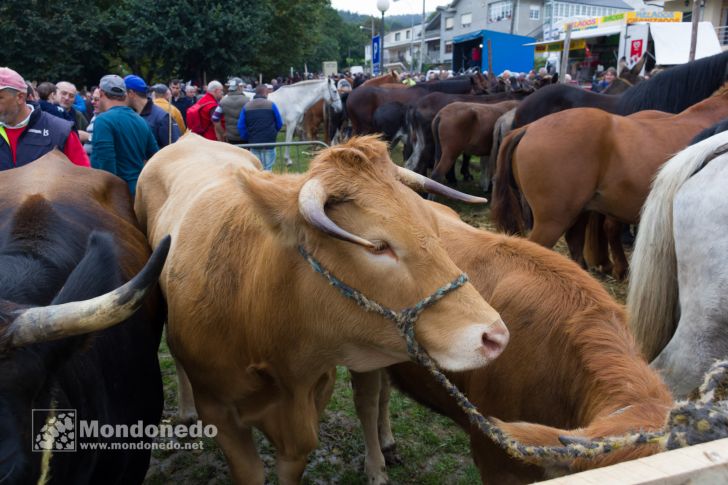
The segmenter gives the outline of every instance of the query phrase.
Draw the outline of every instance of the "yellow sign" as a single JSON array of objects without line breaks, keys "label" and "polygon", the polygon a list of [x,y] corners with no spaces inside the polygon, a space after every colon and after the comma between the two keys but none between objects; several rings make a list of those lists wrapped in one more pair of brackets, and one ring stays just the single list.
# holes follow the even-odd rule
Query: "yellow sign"
[{"label": "yellow sign", "polygon": [[577,21],[571,23],[572,31],[580,31],[604,27],[617,24],[629,24],[641,22],[682,22],[682,12],[672,12],[632,11],[611,15],[591,18]]},{"label": "yellow sign", "polygon": [[[551,42],[551,43],[536,45],[535,50],[536,53],[559,52],[563,51],[564,42],[562,41]],[[575,39],[570,42],[570,51],[584,49],[586,48],[586,39]]]},{"label": "yellow sign", "polygon": [[636,12],[627,12],[627,24],[642,22],[681,22],[683,13],[681,12],[654,12],[642,11]]}]

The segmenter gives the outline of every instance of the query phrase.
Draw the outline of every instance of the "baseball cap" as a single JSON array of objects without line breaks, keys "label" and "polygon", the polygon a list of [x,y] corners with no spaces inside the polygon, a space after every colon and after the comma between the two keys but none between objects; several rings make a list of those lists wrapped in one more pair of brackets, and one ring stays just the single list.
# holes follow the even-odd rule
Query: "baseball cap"
[{"label": "baseball cap", "polygon": [[124,82],[127,90],[131,90],[145,94],[147,93],[148,89],[146,82],[140,77],[136,75],[131,74],[124,77]]},{"label": "baseball cap", "polygon": [[169,89],[165,84],[164,84],[158,83],[160,84],[156,84],[151,87],[151,91],[158,95],[162,95],[166,94]]},{"label": "baseball cap", "polygon": [[238,88],[239,86],[243,86],[243,82],[241,78],[235,77],[231,78],[230,78],[226,84],[230,90],[234,90]]},{"label": "baseball cap", "polygon": [[126,95],[126,89],[124,81],[120,76],[112,74],[102,77],[99,83],[99,89],[103,91],[108,94],[115,95]]},{"label": "baseball cap", "polygon": [[0,67],[0,89],[13,89],[22,92],[27,92],[27,86],[22,76],[15,71],[7,67]]}]

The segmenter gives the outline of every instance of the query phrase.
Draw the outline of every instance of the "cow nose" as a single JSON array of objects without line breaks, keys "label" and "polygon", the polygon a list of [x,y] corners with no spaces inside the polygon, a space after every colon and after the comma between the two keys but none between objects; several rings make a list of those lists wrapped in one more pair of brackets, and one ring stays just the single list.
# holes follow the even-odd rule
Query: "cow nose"
[{"label": "cow nose", "polygon": [[488,326],[488,327],[482,335],[482,343],[483,345],[481,351],[488,360],[492,360],[498,357],[505,348],[509,340],[509,332],[504,322],[500,319]]}]

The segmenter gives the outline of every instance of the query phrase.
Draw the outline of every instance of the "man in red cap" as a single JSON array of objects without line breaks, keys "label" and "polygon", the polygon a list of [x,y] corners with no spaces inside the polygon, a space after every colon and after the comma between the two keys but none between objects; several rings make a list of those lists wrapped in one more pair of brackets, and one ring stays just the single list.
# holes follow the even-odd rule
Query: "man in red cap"
[{"label": "man in red cap", "polygon": [[18,73],[8,67],[0,67],[0,171],[28,164],[56,148],[60,149],[74,164],[90,167],[90,162],[76,133],[72,131],[72,123],[51,115],[27,103],[27,85]]}]

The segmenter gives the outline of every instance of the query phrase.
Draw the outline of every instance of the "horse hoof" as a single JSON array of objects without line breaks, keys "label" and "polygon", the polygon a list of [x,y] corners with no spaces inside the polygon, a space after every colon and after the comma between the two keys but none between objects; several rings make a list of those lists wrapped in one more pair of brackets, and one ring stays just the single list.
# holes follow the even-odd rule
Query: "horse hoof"
[{"label": "horse hoof", "polygon": [[400,465],[404,463],[401,457],[398,453],[396,448],[396,443],[382,450],[383,455],[385,459],[386,466],[391,466]]}]

